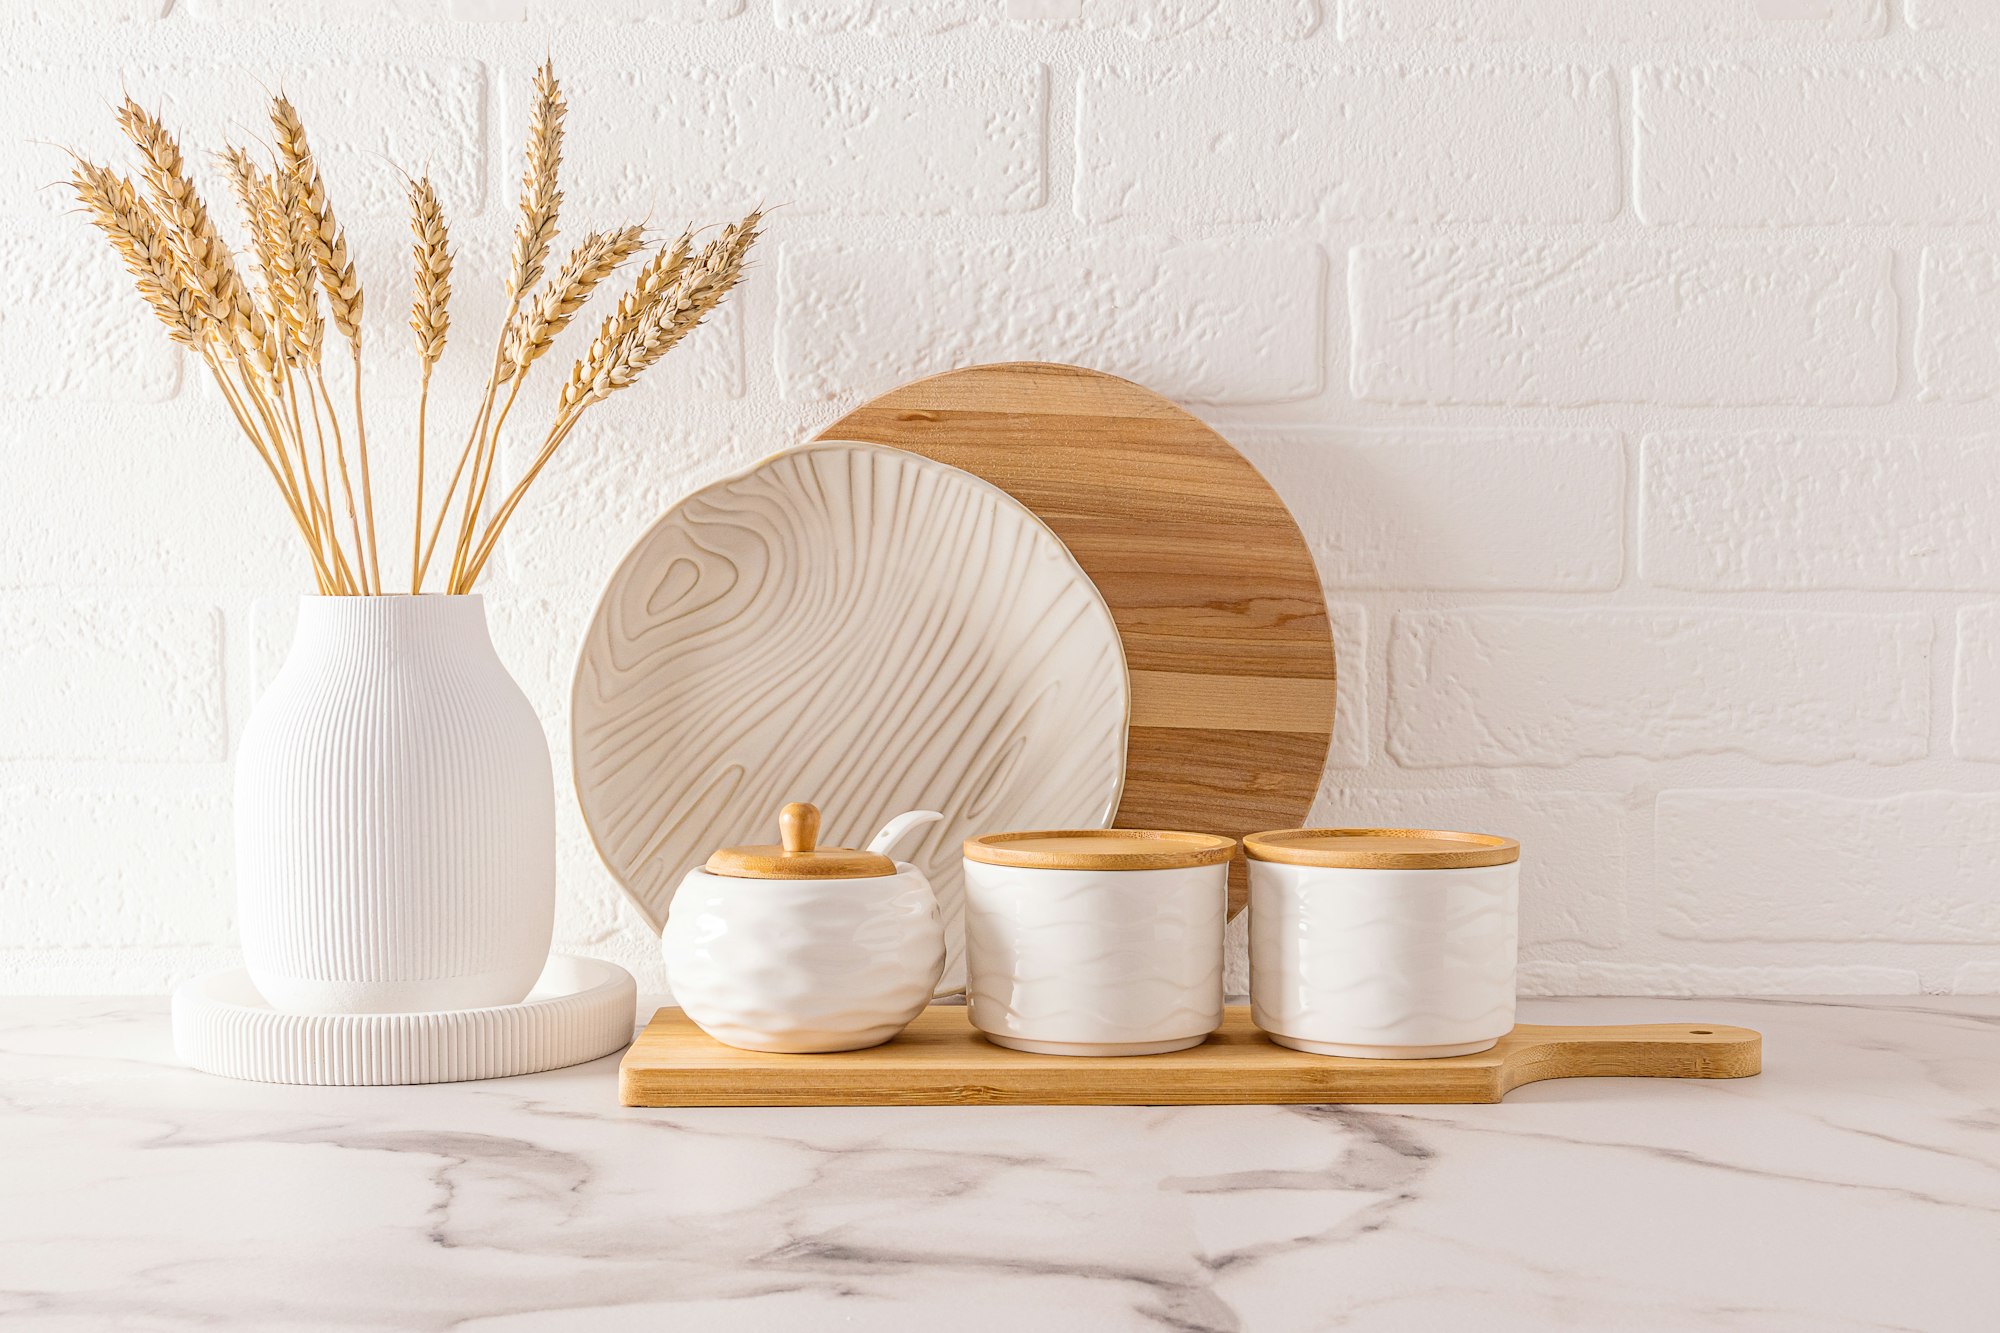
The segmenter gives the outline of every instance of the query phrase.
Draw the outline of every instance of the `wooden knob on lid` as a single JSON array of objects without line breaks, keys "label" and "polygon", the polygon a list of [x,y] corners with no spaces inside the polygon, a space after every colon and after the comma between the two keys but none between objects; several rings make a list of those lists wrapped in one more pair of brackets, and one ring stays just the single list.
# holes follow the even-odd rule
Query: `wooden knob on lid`
[{"label": "wooden knob on lid", "polygon": [[779,817],[782,847],[788,853],[813,852],[817,846],[821,821],[820,812],[814,804],[794,801],[784,806]]}]

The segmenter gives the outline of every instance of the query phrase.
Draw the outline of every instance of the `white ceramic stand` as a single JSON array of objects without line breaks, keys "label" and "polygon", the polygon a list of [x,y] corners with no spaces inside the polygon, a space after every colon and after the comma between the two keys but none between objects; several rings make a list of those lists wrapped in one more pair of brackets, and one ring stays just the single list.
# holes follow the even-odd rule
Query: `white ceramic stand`
[{"label": "white ceramic stand", "polygon": [[253,1081],[322,1085],[400,1085],[505,1077],[579,1064],[614,1052],[629,1044],[635,1027],[636,985],[629,973],[612,963],[555,953],[527,998],[512,1005],[426,1012],[325,1015],[283,1013],[269,1007],[243,969],[216,972],[184,982],[173,994],[172,1021],[176,1051],[183,1061],[204,1072]]}]

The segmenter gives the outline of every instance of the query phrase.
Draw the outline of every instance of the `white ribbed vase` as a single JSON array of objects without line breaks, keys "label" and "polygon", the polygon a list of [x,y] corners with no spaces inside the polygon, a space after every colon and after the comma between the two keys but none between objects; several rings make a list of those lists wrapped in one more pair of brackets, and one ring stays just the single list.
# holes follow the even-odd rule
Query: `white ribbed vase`
[{"label": "white ribbed vase", "polygon": [[245,726],[236,773],[236,832],[240,930],[249,976],[272,1008],[293,1013],[413,1012],[513,1004],[526,996],[546,963],[554,918],[554,797],[549,751],[539,718],[492,648],[479,596],[303,597],[291,654]]}]

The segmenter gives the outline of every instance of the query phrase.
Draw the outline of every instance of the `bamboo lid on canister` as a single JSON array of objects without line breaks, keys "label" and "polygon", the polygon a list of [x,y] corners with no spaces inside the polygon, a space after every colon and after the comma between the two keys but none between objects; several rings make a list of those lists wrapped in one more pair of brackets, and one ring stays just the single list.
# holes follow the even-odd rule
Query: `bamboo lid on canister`
[{"label": "bamboo lid on canister", "polygon": [[709,873],[728,877],[771,880],[873,878],[895,874],[895,864],[889,857],[871,852],[845,848],[816,846],[822,817],[813,804],[796,802],[786,805],[780,813],[781,845],[754,845],[718,849],[707,860],[705,868]]},{"label": "bamboo lid on canister", "polygon": [[1370,828],[1286,829],[1248,835],[1242,840],[1248,859],[1294,865],[1364,869],[1437,869],[1485,867],[1517,862],[1521,851],[1516,840],[1495,835],[1427,829]]},{"label": "bamboo lid on canister", "polygon": [[991,833],[966,840],[962,851],[967,859],[980,863],[1033,869],[1116,870],[1172,869],[1226,863],[1237,847],[1234,839],[1198,833],[1147,830],[1097,829]]}]

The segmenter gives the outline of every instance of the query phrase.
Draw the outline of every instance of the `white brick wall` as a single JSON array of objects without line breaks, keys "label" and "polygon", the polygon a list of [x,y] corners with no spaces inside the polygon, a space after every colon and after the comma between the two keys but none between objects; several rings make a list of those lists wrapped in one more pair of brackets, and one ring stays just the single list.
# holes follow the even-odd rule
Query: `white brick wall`
[{"label": "white brick wall", "polygon": [[1625,470],[1622,439],[1614,433],[1504,429],[1339,431],[1303,427],[1272,434],[1237,432],[1237,443],[1285,498],[1297,517],[1325,581],[1339,588],[1608,590],[1616,587],[1623,573]]},{"label": "white brick wall", "polygon": [[1992,438],[1947,439],[1766,433],[1704,433],[1659,434],[1644,441],[1641,483],[1641,570],[1660,586],[1715,591],[1845,589],[1992,589],[2000,586],[2000,452]]},{"label": "white brick wall", "polygon": [[1080,361],[1151,384],[1172,384],[1182,399],[1215,404],[1269,403],[1311,396],[1322,387],[1320,255],[1314,246],[1262,239],[1185,244],[1149,236],[1083,245],[786,245],[778,279],[777,377],[785,392],[798,399],[825,399],[847,391],[881,392],[905,380],[960,365],[1007,359]]},{"label": "white brick wall", "polygon": [[1920,263],[1919,313],[1916,331],[1916,371],[1926,399],[1971,400],[1991,397],[2000,387],[2000,251],[1954,246],[1925,248]]},{"label": "white brick wall", "polygon": [[1351,251],[1352,385],[1355,397],[1400,403],[1578,406],[1611,403],[1646,403],[1697,407],[1879,403],[1890,398],[1897,381],[1895,302],[1886,248],[1568,241],[1520,246],[1461,240],[1362,244]]},{"label": "white brick wall", "polygon": [[1389,750],[1403,765],[1414,768],[1560,766],[1591,758],[1623,756],[1660,760],[1712,753],[1735,753],[1774,764],[1825,764],[1848,760],[1890,765],[1924,756],[1929,733],[1931,623],[1926,616],[1801,612],[1696,611],[1664,608],[1555,611],[1516,608],[1400,613],[1390,643]]},{"label": "white brick wall", "polygon": [[2000,197],[2000,178],[1988,167],[2000,145],[2000,125],[1990,113],[1992,70],[1926,65],[1857,69],[1834,66],[1782,67],[1702,64],[1646,67],[1638,71],[1634,104],[1635,208],[1647,223],[1762,227],[1819,223],[1944,223],[1992,221]]},{"label": "white brick wall", "polygon": [[[1452,0],[1340,0],[1342,36],[1355,40],[1383,39],[1473,41],[1545,40],[1578,42],[1655,40],[1686,41],[1725,51],[1737,43],[1787,39],[1846,40],[1876,36],[1884,27],[1884,0],[1480,0],[1480,4]],[[1984,0],[1942,0],[1942,5],[1977,9]],[[1941,0],[1910,0],[1937,8]]]},{"label": "white brick wall", "polygon": [[[1078,92],[1076,212],[1087,221],[1137,218],[1184,223],[1336,220],[1577,222],[1605,220],[1620,209],[1615,87],[1608,72],[1572,67],[1331,68],[1221,69],[1205,64],[1164,70],[1124,66],[1084,74]],[[1186,114],[1188,107],[1231,107],[1231,132],[1221,135],[1207,116]],[[1511,107],[1504,119],[1485,114],[1497,102]]]},{"label": "white brick wall", "polygon": [[[1317,818],[1490,827],[1524,839],[1523,981],[1531,991],[1680,993],[2000,991],[2000,246],[2000,6],[1979,0],[330,0],[24,0],[0,8],[0,392],[0,989],[151,990],[230,959],[229,760],[246,711],[284,654],[304,566],[214,391],[169,351],[59,189],[63,145],[116,153],[110,106],[124,88],[162,105],[196,149],[262,134],[262,88],[282,82],[306,113],[368,283],[379,508],[401,515],[410,480],[399,453],[413,413],[400,170],[437,179],[460,252],[456,340],[434,387],[433,420],[461,430],[509,236],[526,74],[553,53],[571,93],[566,233],[642,219],[664,228],[754,203],[782,205],[743,299],[573,440],[489,569],[494,638],[541,713],[565,774],[569,664],[600,585],[634,537],[685,491],[813,432],[867,395],[924,372],[1000,357],[1072,359],[1147,381],[1235,437],[1292,506],[1322,569],[1341,658],[1340,718]],[[598,867],[563,780],[558,939],[660,978],[655,947]],[[551,384],[532,381],[516,419],[543,412]]]}]

